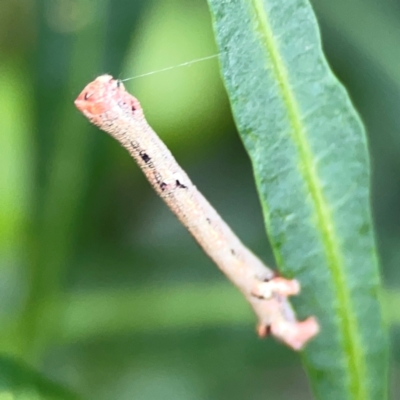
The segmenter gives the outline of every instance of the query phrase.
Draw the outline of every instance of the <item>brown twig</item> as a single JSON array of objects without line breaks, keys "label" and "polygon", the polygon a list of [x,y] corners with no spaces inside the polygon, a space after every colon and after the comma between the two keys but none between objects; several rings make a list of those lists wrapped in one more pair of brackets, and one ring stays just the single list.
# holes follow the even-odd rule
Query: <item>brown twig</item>
[{"label": "brown twig", "polygon": [[238,287],[252,307],[258,318],[258,334],[263,337],[270,333],[294,349],[300,350],[308,340],[317,334],[319,329],[315,318],[311,317],[299,323],[286,297],[300,293],[300,284],[295,280],[289,280],[279,277],[259,260],[250,250],[246,248],[194,185],[164,144],[148,124],[138,100],[126,92],[122,82],[114,79],[108,75],[102,75],[86,86],[75,102],[78,109],[95,125],[112,136],[122,144],[136,161],[157,193],[162,198],[207,254],[227,277]]}]

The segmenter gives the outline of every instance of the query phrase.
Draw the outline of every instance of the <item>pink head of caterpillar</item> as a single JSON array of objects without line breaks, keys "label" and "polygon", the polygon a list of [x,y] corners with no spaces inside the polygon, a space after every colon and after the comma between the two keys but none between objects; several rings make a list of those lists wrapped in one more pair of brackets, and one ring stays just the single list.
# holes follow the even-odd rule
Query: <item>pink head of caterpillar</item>
[{"label": "pink head of caterpillar", "polygon": [[92,82],[87,85],[74,102],[76,107],[95,125],[100,126],[107,120],[112,118],[113,113],[117,112],[119,116],[121,112],[126,115],[133,115],[136,117],[142,117],[142,110],[139,102],[125,90],[123,83],[109,75],[101,75]]}]

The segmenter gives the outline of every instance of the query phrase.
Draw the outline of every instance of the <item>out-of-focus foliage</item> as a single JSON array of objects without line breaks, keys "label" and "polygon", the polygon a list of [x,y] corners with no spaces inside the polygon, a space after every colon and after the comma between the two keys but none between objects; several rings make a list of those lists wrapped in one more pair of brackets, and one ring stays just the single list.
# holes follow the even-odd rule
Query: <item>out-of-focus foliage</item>
[{"label": "out-of-focus foliage", "polygon": [[[87,82],[104,72],[125,78],[215,53],[206,0],[20,0],[2,0],[0,7],[0,351],[29,364],[48,379],[56,381],[89,399],[175,399],[312,398],[297,356],[271,340],[258,341],[253,331],[253,317],[234,288],[229,285],[148,186],[129,156],[111,139],[94,128],[74,109],[73,100]],[[345,83],[367,126],[373,165],[373,208],[384,277],[388,291],[387,314],[392,327],[392,375],[399,375],[399,342],[395,335],[399,321],[395,306],[400,284],[400,168],[399,57],[400,7],[395,1],[351,0],[313,0],[328,57],[338,77]],[[141,99],[149,119],[199,187],[250,247],[272,264],[250,166],[233,125],[215,59],[187,67],[132,81],[128,87]],[[400,388],[393,385],[393,398],[400,397]]]},{"label": "out-of-focus foliage", "polygon": [[7,357],[0,357],[0,400],[79,400],[78,396],[72,392],[67,390],[60,385],[56,384],[39,373],[25,365],[20,361],[16,361]]}]

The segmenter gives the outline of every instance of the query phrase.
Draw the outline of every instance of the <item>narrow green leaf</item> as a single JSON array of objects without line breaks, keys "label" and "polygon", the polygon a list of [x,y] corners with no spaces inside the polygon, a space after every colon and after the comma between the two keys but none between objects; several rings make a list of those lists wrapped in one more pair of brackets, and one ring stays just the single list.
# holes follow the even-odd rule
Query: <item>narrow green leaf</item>
[{"label": "narrow green leaf", "polygon": [[[249,324],[254,323],[254,317],[241,295],[233,286],[226,283],[208,283],[166,285],[162,288],[155,288],[151,286],[144,286],[139,289],[119,290],[114,289],[75,293],[68,298],[68,302],[62,321],[62,343],[73,343],[84,340],[93,340],[97,337],[111,336],[115,334],[128,333],[142,333],[147,334],[158,330],[165,332],[169,330],[184,329],[203,329],[214,326]],[[52,307],[47,302],[44,307]],[[231,305],[228,309],[225,304]]]},{"label": "narrow green leaf", "polygon": [[79,400],[80,397],[62,386],[50,380],[21,361],[4,355],[0,355],[0,400]]},{"label": "narrow green leaf", "polygon": [[318,28],[311,8],[307,0],[209,0],[217,42],[221,53],[222,72],[239,132],[251,159],[267,228],[279,267],[286,276],[298,278],[302,285],[302,296],[294,302],[300,316],[316,315],[323,331],[305,349],[303,356],[316,397],[322,399],[334,399],[381,400],[386,398],[387,344],[379,300],[379,275],[369,207],[369,166],[364,129],[344,89],[332,74],[322,53]]}]

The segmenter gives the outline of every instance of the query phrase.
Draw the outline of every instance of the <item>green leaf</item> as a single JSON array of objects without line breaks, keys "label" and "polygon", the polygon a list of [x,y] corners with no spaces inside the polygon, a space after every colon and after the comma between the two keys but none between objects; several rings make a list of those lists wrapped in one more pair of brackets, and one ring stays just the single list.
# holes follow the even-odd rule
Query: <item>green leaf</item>
[{"label": "green leaf", "polygon": [[267,228],[278,265],[284,275],[298,278],[302,285],[302,296],[294,302],[300,316],[316,315],[321,325],[321,332],[304,350],[303,357],[316,397],[322,399],[356,399],[360,400],[385,399],[387,390],[387,342],[379,299],[379,273],[369,207],[369,166],[364,129],[344,89],[331,72],[322,53],[318,27],[310,5],[306,0],[209,0],[216,38],[221,54],[222,73],[240,134],[251,159]]},{"label": "green leaf", "polygon": [[[64,343],[74,343],[84,340],[91,340],[108,335],[141,333],[146,334],[156,331],[161,331],[165,332],[179,328],[207,329],[211,327],[245,323],[250,325],[254,321],[254,317],[241,295],[233,286],[226,283],[208,283],[168,285],[156,288],[152,285],[130,290],[113,289],[89,291],[75,293],[69,297],[67,306],[62,321],[62,339]],[[231,305],[228,309],[225,304]]]},{"label": "green leaf", "polygon": [[79,400],[78,396],[43,376],[22,362],[7,356],[0,356],[0,400]]}]

